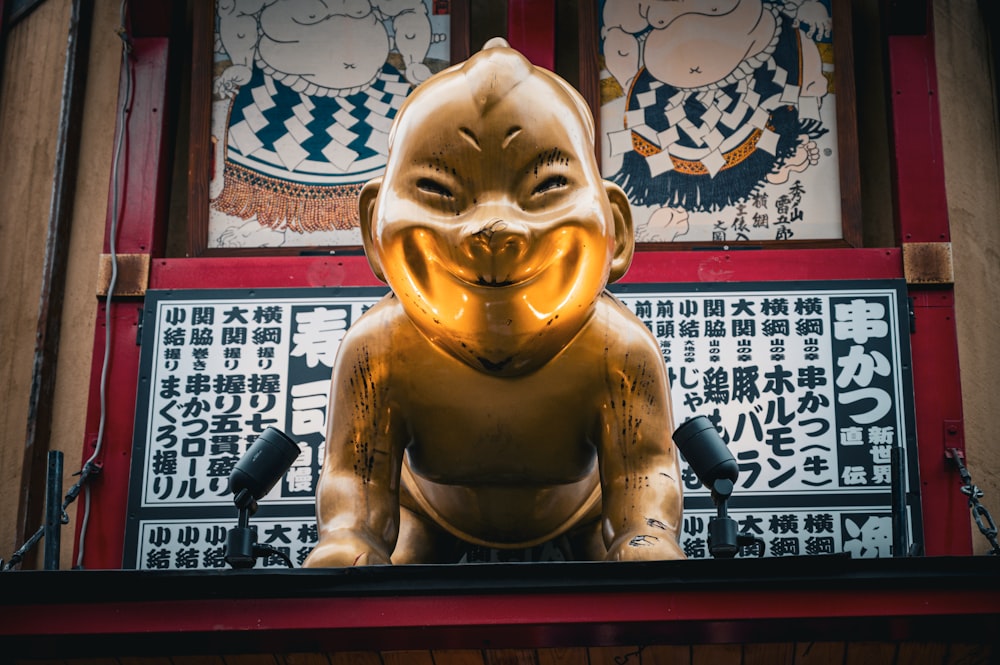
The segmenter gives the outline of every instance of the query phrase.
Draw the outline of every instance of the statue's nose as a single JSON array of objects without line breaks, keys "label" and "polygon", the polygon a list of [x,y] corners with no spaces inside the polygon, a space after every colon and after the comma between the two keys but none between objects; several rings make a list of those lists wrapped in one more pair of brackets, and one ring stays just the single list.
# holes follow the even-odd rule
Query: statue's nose
[{"label": "statue's nose", "polygon": [[528,252],[530,244],[530,234],[528,228],[522,223],[496,217],[485,223],[466,227],[462,243],[462,250],[479,280],[493,283],[506,282],[514,278],[520,270]]},{"label": "statue's nose", "polygon": [[468,239],[469,250],[473,253],[473,259],[477,255],[485,255],[495,260],[514,261],[522,257],[528,246],[529,239],[527,227],[520,223],[494,218],[477,229],[470,232]]},{"label": "statue's nose", "polygon": [[495,256],[506,255],[514,257],[521,255],[528,244],[527,229],[522,225],[497,218],[490,221],[473,234],[474,241],[480,244],[487,251]]}]

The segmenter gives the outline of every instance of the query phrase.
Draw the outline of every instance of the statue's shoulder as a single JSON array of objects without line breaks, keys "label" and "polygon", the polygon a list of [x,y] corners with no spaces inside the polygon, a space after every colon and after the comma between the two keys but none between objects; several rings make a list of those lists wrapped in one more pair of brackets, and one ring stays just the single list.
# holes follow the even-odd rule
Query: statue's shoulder
[{"label": "statue's shoulder", "polygon": [[352,323],[348,329],[341,343],[342,347],[361,349],[368,353],[399,344],[401,340],[417,334],[412,324],[406,315],[397,297],[391,291],[379,300]]},{"label": "statue's shoulder", "polygon": [[601,335],[607,340],[607,344],[620,348],[634,351],[643,350],[659,355],[659,346],[652,332],[632,310],[612,293],[605,291],[599,298],[596,304],[594,317],[591,322],[592,331]]},{"label": "statue's shoulder", "polygon": [[632,310],[615,295],[609,291],[604,291],[600,296],[596,304],[595,311],[599,318],[605,318],[618,325],[639,323],[637,324],[644,326]]}]

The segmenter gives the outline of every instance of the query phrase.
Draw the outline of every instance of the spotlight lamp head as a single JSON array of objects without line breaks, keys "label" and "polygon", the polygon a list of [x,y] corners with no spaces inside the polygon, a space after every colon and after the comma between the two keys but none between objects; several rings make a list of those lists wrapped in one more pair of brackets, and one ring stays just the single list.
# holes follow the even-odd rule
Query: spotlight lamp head
[{"label": "spotlight lamp head", "polygon": [[300,453],[298,445],[282,432],[274,427],[268,427],[255,441],[235,466],[229,477],[229,489],[234,495],[234,501],[239,508],[248,510],[252,513],[256,511],[258,500],[267,495],[291,466]]},{"label": "spotlight lamp head", "polygon": [[738,465],[728,447],[722,439],[713,423],[705,416],[696,416],[683,424],[674,431],[673,439],[681,453],[703,484],[711,490],[714,501],[729,499],[739,475]]},{"label": "spotlight lamp head", "polygon": [[744,548],[755,549],[759,558],[765,553],[764,541],[751,533],[739,532],[737,522],[728,516],[727,504],[739,475],[739,466],[711,420],[704,416],[696,416],[683,424],[674,431],[673,439],[684,458],[702,483],[710,490],[718,514],[709,520],[708,531],[708,543],[711,554],[716,558],[733,558]]}]

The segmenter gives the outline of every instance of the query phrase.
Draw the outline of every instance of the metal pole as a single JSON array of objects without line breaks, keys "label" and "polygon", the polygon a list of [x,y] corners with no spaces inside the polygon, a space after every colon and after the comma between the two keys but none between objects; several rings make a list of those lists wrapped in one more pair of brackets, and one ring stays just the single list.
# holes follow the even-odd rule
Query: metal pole
[{"label": "metal pole", "polygon": [[59,451],[49,451],[46,494],[46,517],[44,527],[44,570],[58,570],[60,555],[60,534],[62,522],[62,495],[63,453]]},{"label": "metal pole", "polygon": [[899,446],[894,446],[890,451],[891,489],[892,545],[892,557],[905,557],[909,555],[908,547],[907,526],[908,521],[906,495],[906,486],[907,480],[902,459],[902,453]]}]

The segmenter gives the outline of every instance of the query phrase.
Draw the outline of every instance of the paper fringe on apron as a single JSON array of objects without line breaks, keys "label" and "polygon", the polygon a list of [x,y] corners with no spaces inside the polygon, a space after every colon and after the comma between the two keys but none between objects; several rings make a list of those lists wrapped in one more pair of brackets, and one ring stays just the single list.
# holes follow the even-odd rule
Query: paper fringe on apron
[{"label": "paper fringe on apron", "polygon": [[227,160],[224,166],[222,193],[210,203],[213,209],[246,220],[255,216],[260,225],[279,231],[286,230],[299,233],[355,229],[359,227],[358,196],[364,183],[328,186],[301,184],[262,175]]}]

